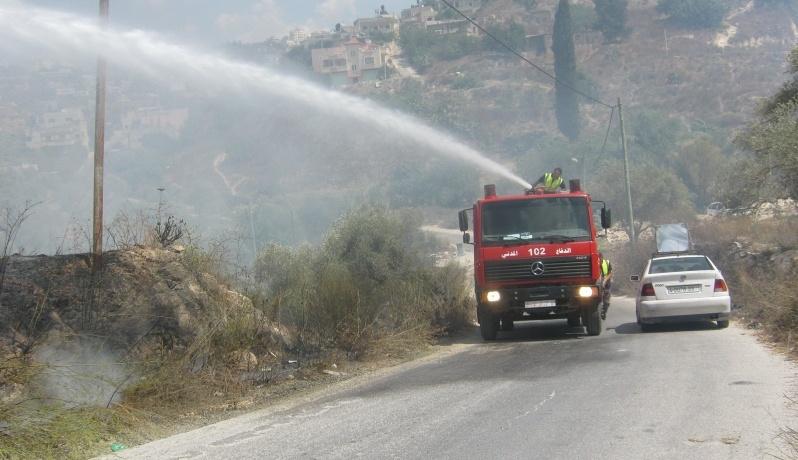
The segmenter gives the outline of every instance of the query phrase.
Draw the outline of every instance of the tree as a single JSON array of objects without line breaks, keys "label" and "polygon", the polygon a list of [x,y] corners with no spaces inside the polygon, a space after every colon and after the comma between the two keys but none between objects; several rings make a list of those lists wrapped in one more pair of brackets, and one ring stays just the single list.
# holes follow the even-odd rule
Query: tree
[{"label": "tree", "polygon": [[627,10],[628,0],[594,0],[595,9],[597,17],[596,26],[601,32],[607,42],[618,42],[628,32],[626,28]]},{"label": "tree", "polygon": [[798,151],[795,146],[798,145],[798,87],[798,48],[794,48],[788,58],[792,79],[765,102],[760,109],[759,119],[755,121],[741,134],[735,140],[736,144],[754,155],[747,162],[749,169],[738,174],[743,178],[748,177],[748,183],[757,188],[760,195],[787,194],[794,197],[798,196]]},{"label": "tree", "polygon": [[[499,40],[507,45],[514,50],[519,51],[523,50],[526,44],[526,32],[523,26],[513,21],[507,26],[496,25],[488,27],[488,31]],[[486,36],[484,39],[485,47],[490,50],[500,52],[508,52],[506,48],[493,39]]]},{"label": "tree", "polygon": [[714,28],[720,26],[729,10],[729,5],[726,0],[658,0],[657,7],[657,11],[668,15],[670,20],[674,23],[678,25],[690,28]]},{"label": "tree", "polygon": [[555,75],[558,80],[555,84],[555,96],[556,100],[555,109],[558,126],[561,132],[572,141],[578,138],[580,131],[580,123],[578,95],[573,91],[576,84],[577,74],[572,22],[568,0],[560,0],[555,16],[553,39],[553,46]]},{"label": "tree", "polygon": [[707,138],[701,137],[681,146],[673,161],[674,170],[689,189],[694,197],[695,204],[701,209],[715,200],[716,187],[724,167],[728,160],[722,153],[720,148]]},{"label": "tree", "polygon": [[630,138],[634,145],[642,148],[642,152],[638,150],[638,154],[647,155],[656,160],[661,160],[668,154],[673,152],[677,147],[678,142],[684,137],[684,126],[680,121],[665,114],[654,110],[633,111],[633,116],[629,116]]},{"label": "tree", "polygon": [[[654,225],[676,222],[689,222],[695,215],[695,211],[690,199],[690,193],[683,181],[670,169],[645,162],[638,162],[631,166],[630,172],[636,233],[639,234]],[[591,195],[602,197],[617,216],[628,221],[625,190],[623,186],[623,164],[618,160],[614,159],[605,162],[596,169],[596,179],[591,181]]]}]

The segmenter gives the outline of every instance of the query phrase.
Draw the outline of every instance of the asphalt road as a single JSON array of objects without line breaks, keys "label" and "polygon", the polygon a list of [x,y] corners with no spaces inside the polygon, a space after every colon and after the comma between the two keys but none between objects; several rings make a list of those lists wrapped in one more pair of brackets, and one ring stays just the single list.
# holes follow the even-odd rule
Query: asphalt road
[{"label": "asphalt road", "polygon": [[793,393],[794,368],[781,357],[758,343],[752,332],[734,327],[718,331],[710,321],[671,327],[643,335],[635,323],[632,299],[615,299],[601,336],[589,337],[566,333],[563,321],[520,323],[512,333],[501,333],[496,343],[480,343],[476,333],[432,356],[337,388],[322,394],[199,429],[119,453],[121,458],[392,458],[657,459],[745,459],[785,457],[778,434],[784,426],[798,426],[784,396]]}]

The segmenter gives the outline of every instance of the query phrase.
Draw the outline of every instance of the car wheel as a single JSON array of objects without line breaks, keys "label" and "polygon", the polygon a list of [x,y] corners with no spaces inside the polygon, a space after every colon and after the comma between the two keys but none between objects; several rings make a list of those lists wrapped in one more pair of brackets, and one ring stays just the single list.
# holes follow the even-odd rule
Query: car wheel
[{"label": "car wheel", "polygon": [[591,309],[583,312],[582,321],[586,328],[588,336],[596,336],[600,335],[602,329],[603,323],[602,319],[599,305],[594,305]]},{"label": "car wheel", "polygon": [[497,335],[498,329],[498,319],[493,315],[484,311],[480,316],[480,331],[482,338],[486,341],[491,341],[495,340]]},{"label": "car wheel", "polygon": [[501,330],[504,331],[512,331],[514,327],[514,321],[511,319],[506,318],[501,320]]},{"label": "car wheel", "polygon": [[723,329],[728,328],[729,324],[729,320],[718,320],[717,323],[717,325],[719,329]]},{"label": "car wheel", "polygon": [[567,317],[567,321],[568,327],[577,327],[581,326],[581,319],[580,315],[576,314],[574,315],[570,315]]}]

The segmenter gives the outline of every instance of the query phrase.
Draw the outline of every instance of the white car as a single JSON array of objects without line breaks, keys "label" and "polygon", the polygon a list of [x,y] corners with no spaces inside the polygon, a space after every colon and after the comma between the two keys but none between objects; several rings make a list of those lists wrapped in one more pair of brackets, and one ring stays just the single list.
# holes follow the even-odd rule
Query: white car
[{"label": "white car", "polygon": [[728,328],[731,308],[731,302],[728,287],[722,274],[710,259],[704,255],[686,254],[676,255],[656,255],[650,259],[642,276],[632,275],[631,281],[641,281],[641,288],[637,296],[636,309],[637,321],[643,331],[649,330],[652,324],[668,321],[703,319],[716,320],[719,328]]}]

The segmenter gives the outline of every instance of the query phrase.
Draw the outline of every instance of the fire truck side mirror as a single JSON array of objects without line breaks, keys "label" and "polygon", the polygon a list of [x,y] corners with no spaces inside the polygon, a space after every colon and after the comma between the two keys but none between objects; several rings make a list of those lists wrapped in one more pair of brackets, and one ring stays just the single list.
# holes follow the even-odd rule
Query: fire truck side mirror
[{"label": "fire truck side mirror", "polygon": [[601,212],[601,224],[603,229],[609,229],[612,225],[612,223],[611,210],[602,207]]},{"label": "fire truck side mirror", "polygon": [[465,232],[468,230],[468,221],[467,210],[463,210],[458,213],[459,223],[459,227],[460,231]]},{"label": "fire truck side mirror", "polygon": [[471,244],[470,234],[468,233],[463,233],[463,243],[466,244]]}]

